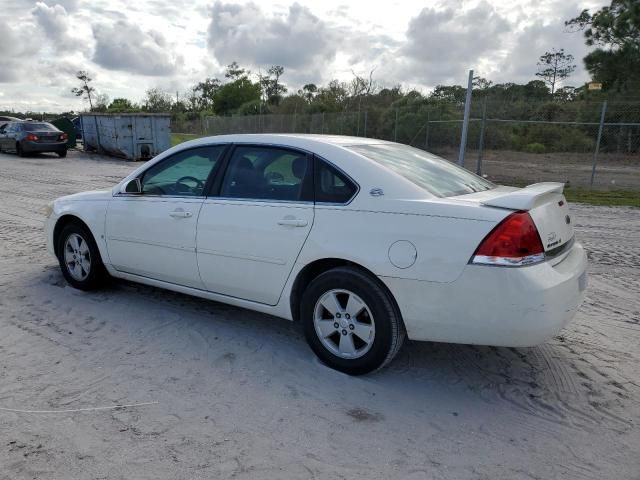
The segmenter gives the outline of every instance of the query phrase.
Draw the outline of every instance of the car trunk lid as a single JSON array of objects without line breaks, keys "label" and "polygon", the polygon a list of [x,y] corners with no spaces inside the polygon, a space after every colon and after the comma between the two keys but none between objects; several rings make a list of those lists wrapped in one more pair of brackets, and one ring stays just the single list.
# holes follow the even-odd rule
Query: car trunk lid
[{"label": "car trunk lid", "polygon": [[498,208],[515,211],[527,211],[535,223],[547,255],[551,254],[560,253],[573,241],[574,233],[572,220],[569,213],[567,202],[563,194],[564,184],[552,182],[544,182],[530,185],[524,188],[506,187],[500,187],[473,194],[454,197],[460,200],[475,202],[488,207]]},{"label": "car trunk lid", "polygon": [[48,130],[50,131],[28,132],[38,136],[37,143],[49,143],[62,141],[59,136],[62,135],[62,132],[55,132]]}]

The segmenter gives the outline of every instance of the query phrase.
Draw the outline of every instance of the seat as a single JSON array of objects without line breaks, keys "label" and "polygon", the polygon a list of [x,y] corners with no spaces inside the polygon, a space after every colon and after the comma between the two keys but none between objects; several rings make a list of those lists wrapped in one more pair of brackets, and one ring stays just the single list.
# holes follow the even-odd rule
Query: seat
[{"label": "seat", "polygon": [[254,198],[259,197],[259,193],[261,189],[260,178],[251,161],[248,157],[241,157],[235,166],[232,167],[229,180],[223,190],[222,195],[234,198]]}]

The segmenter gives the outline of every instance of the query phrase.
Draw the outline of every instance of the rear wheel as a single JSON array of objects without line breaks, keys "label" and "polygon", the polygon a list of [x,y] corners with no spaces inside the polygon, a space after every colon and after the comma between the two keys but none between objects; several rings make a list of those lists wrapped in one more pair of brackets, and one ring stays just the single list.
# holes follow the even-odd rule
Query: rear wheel
[{"label": "rear wheel", "polygon": [[57,153],[59,157],[63,158],[67,156],[67,151],[66,149],[62,151],[58,151]]},{"label": "rear wheel", "polygon": [[330,367],[351,375],[362,375],[383,367],[391,361],[399,350],[404,340],[405,332],[399,313],[391,296],[376,280],[363,271],[349,267],[340,267],[324,273],[314,279],[304,293],[301,304],[301,317],[306,338],[311,348],[322,361]]},{"label": "rear wheel", "polygon": [[16,143],[16,152],[19,157],[25,157],[26,155],[26,154],[23,149],[23,148],[20,143]]},{"label": "rear wheel", "polygon": [[57,247],[58,257],[62,273],[69,284],[80,290],[92,290],[102,286],[108,275],[102,262],[98,248],[92,235],[84,226],[77,223],[72,223],[65,226],[57,239]]}]

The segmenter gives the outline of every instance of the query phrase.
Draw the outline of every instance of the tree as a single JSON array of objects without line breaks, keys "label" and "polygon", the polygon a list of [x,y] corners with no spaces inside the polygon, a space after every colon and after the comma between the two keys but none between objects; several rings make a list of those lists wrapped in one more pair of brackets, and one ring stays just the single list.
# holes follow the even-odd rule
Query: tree
[{"label": "tree", "polygon": [[[214,110],[214,100],[216,93],[221,88],[221,82],[216,78],[206,78],[203,82],[199,82],[192,90],[196,94],[194,98],[190,96],[188,98],[190,103],[196,103],[199,110]],[[230,79],[229,72],[225,76]],[[234,75],[239,71],[235,68]]]},{"label": "tree", "polygon": [[542,78],[546,84],[550,86],[551,95],[555,94],[556,85],[568,77],[574,72],[577,65],[573,64],[574,58],[571,54],[566,54],[563,49],[558,50],[554,49],[550,52],[546,52],[541,56],[537,64],[538,68],[536,75]]},{"label": "tree", "polygon": [[160,113],[161,112],[168,112],[171,110],[173,101],[172,96],[159,88],[155,87],[147,90],[145,99],[143,101],[143,108],[147,111]]},{"label": "tree", "polygon": [[586,45],[598,47],[583,59],[585,66],[594,79],[602,83],[604,90],[615,90],[623,92],[637,91],[640,87],[639,73],[640,69],[640,5],[637,0],[612,0],[610,6],[604,7],[592,14],[585,9],[576,17],[564,23],[574,31],[583,31]]},{"label": "tree", "polygon": [[125,112],[134,111],[140,108],[128,99],[124,98],[116,98],[108,105],[107,111],[112,112]]},{"label": "tree", "polygon": [[475,89],[482,91],[488,90],[493,84],[493,82],[482,77],[478,76],[474,76],[472,80],[472,87]]},{"label": "tree", "polygon": [[95,91],[94,87],[90,86],[90,82],[92,82],[92,79],[89,75],[87,71],[80,70],[76,74],[76,78],[82,82],[81,86],[72,88],[71,91],[73,93],[78,97],[82,97],[88,101],[90,105],[90,111],[94,110],[93,109],[92,95]]},{"label": "tree", "polygon": [[260,100],[260,85],[251,81],[248,76],[244,75],[234,81],[223,84],[214,94],[214,110],[217,115],[225,115],[230,114],[238,110],[243,104],[256,100]]},{"label": "tree", "polygon": [[304,85],[301,90],[298,91],[298,94],[304,98],[307,102],[307,103],[311,103],[314,97],[318,91],[318,87],[314,84],[313,83],[309,83]]},{"label": "tree", "polygon": [[236,80],[244,76],[248,76],[249,72],[239,66],[235,61],[228,65],[226,70],[225,77],[232,80]]},{"label": "tree", "polygon": [[99,93],[95,95],[95,105],[93,109],[93,111],[100,112],[105,112],[107,109],[109,102],[109,98],[107,94],[103,93]]},{"label": "tree", "polygon": [[274,65],[268,69],[268,73],[274,77],[273,79],[269,78],[267,82],[267,97],[268,101],[277,105],[281,98],[282,94],[286,93],[287,88],[279,82],[280,77],[284,74],[284,67],[278,65]]}]

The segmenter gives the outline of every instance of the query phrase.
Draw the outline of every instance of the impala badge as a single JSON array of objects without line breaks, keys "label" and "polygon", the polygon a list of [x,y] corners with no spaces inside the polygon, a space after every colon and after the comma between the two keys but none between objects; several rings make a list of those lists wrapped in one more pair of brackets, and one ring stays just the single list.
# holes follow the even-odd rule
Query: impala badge
[{"label": "impala badge", "polygon": [[384,194],[383,190],[380,188],[372,188],[369,193],[370,193],[370,195],[375,197],[379,196],[383,196]]},{"label": "impala badge", "polygon": [[562,241],[562,239],[557,237],[557,236],[556,232],[551,232],[550,234],[549,232],[547,239],[548,243],[547,244],[547,248],[550,248],[560,244]]}]

